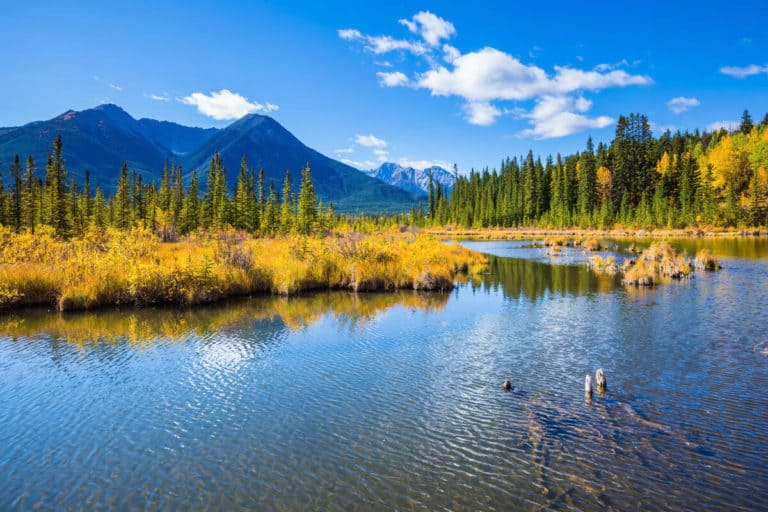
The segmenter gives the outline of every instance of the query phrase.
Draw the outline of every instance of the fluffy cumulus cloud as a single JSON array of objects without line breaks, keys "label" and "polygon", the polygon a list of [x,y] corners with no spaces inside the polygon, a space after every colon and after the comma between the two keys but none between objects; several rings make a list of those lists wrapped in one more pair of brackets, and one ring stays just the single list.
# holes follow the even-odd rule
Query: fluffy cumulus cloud
[{"label": "fluffy cumulus cloud", "polygon": [[680,96],[670,99],[667,103],[668,108],[675,114],[679,114],[684,112],[692,108],[700,105],[700,102],[697,98]]},{"label": "fluffy cumulus cloud", "polygon": [[[505,107],[501,102],[530,102],[529,111],[516,116],[527,118],[533,127],[523,131],[523,135],[543,138],[563,136],[590,128],[601,128],[613,121],[605,116],[590,117],[587,112],[593,104],[582,97],[585,92],[621,87],[650,85],[654,82],[649,76],[631,73],[619,68],[627,65],[626,59],[614,64],[602,64],[589,71],[565,66],[555,66],[550,72],[532,64],[527,64],[506,52],[490,47],[462,54],[460,50],[445,42],[457,34],[453,24],[428,11],[421,11],[411,18],[398,21],[420,39],[397,39],[390,36],[368,36],[355,29],[339,30],[341,39],[360,42],[370,51],[377,54],[406,49],[429,68],[410,77],[402,71],[380,72],[376,76],[383,87],[407,87],[426,90],[433,96],[457,97],[462,100],[466,120],[473,125],[487,126],[496,122],[504,114],[519,111]],[[558,105],[562,110],[551,113]]]},{"label": "fluffy cumulus cloud", "polygon": [[401,72],[377,72],[376,74],[379,79],[380,85],[387,87],[394,87],[406,85],[409,81],[407,76]]},{"label": "fluffy cumulus cloud", "polygon": [[766,73],[768,73],[768,65],[760,65],[752,64],[744,67],[732,66],[727,66],[720,68],[720,73],[737,78],[744,78],[755,75]]},{"label": "fluffy cumulus cloud", "polygon": [[388,142],[373,135],[361,135],[359,134],[355,136],[355,143],[359,145],[364,147],[377,148],[385,148],[388,144]]},{"label": "fluffy cumulus cloud", "polygon": [[438,46],[443,39],[448,39],[457,33],[453,24],[428,11],[421,11],[413,16],[411,20],[403,19],[399,20],[399,23],[406,26],[410,32],[421,36],[428,45],[434,47]]},{"label": "fluffy cumulus cloud", "polygon": [[591,107],[591,102],[582,97],[576,99],[566,96],[544,96],[537,101],[535,106],[531,112],[523,115],[533,127],[522,131],[520,135],[543,139],[561,137],[591,128],[598,129],[611,125],[614,120],[607,116],[589,117],[585,114]]},{"label": "fluffy cumulus cloud", "polygon": [[466,104],[464,108],[467,116],[467,120],[472,124],[480,126],[487,126],[493,124],[502,113],[502,111],[487,101],[471,101]]},{"label": "fluffy cumulus cloud", "polygon": [[264,104],[257,102],[251,102],[245,97],[237,93],[232,92],[227,89],[223,89],[217,92],[213,91],[208,95],[198,92],[194,93],[178,100],[185,104],[195,106],[200,113],[216,120],[225,120],[238,119],[248,114],[257,112],[266,113],[272,112],[278,110],[280,106],[268,102]]}]

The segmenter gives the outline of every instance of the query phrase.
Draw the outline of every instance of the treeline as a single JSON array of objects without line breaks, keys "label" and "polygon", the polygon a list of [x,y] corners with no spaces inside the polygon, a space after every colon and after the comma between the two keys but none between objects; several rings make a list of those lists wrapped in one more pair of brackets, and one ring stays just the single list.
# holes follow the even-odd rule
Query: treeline
[{"label": "treeline", "polygon": [[594,146],[590,137],[584,151],[572,155],[549,157],[543,162],[530,151],[525,157],[508,159],[502,162],[500,171],[471,172],[466,176],[459,176],[449,195],[430,186],[429,203],[426,213],[427,222],[436,225],[456,224],[468,227],[521,226],[603,228],[618,225],[644,227],[720,226],[724,227],[765,226],[767,222],[768,170],[768,114],[758,126],[754,124],[748,111],[744,111],[739,129],[732,133],[724,129],[712,133],[666,132],[658,138],[653,137],[646,115],[620,116],[612,143]]},{"label": "treeline", "polygon": [[257,175],[243,156],[235,190],[230,193],[227,186],[226,171],[217,152],[210,161],[206,191],[201,191],[197,170],[193,170],[187,188],[183,183],[181,166],[166,162],[160,183],[144,183],[141,175],[123,165],[115,193],[107,196],[99,186],[92,188],[87,170],[82,185],[69,177],[62,158],[62,140],[60,136],[55,139],[47,161],[43,178],[39,176],[32,156],[27,157],[23,169],[19,156],[15,157],[10,170],[10,186],[5,191],[0,168],[0,225],[10,226],[18,232],[34,232],[40,226],[50,226],[58,236],[66,237],[83,235],[91,226],[124,229],[135,227],[150,228],[166,241],[199,229],[216,229],[232,227],[265,236],[326,232],[334,216],[332,203],[326,209],[317,198],[309,164],[302,170],[298,195],[293,192],[290,173],[286,171],[281,193],[277,191],[273,180],[266,184],[263,169]]}]

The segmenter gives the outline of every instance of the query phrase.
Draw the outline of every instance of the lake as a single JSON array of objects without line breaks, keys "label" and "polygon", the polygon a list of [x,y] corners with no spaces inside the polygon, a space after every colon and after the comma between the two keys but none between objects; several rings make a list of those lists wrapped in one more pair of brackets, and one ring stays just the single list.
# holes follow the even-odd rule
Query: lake
[{"label": "lake", "polygon": [[[674,242],[690,254],[707,245],[720,257],[724,270],[651,289],[627,290],[612,276],[595,276],[582,264],[590,256],[571,248],[555,258],[523,242],[463,242],[469,247],[491,255],[488,272],[446,294],[382,294],[322,293],[296,298],[255,298],[191,310],[153,309],[61,314],[38,309],[0,315],[0,510],[377,510],[613,510],[768,510],[768,240],[747,238],[731,240],[704,239]],[[584,402],[584,377],[601,366],[607,374],[608,393]],[[511,393],[500,388],[506,378],[515,386]]]}]

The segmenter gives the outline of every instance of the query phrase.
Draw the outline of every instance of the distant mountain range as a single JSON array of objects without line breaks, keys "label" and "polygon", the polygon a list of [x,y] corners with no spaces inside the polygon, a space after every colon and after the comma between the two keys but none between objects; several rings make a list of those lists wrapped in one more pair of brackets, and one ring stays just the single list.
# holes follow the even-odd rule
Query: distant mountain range
[{"label": "distant mountain range", "polygon": [[432,174],[434,184],[440,183],[442,187],[449,189],[454,185],[456,179],[454,174],[439,166],[434,166],[419,170],[409,167],[404,167],[395,163],[385,163],[376,169],[364,171],[368,175],[388,184],[398,187],[406,191],[416,194],[427,194],[429,186],[429,175]]},{"label": "distant mountain range", "polygon": [[135,119],[118,106],[107,104],[79,112],[71,110],[50,120],[33,122],[20,127],[0,128],[0,165],[7,180],[7,167],[17,153],[22,159],[31,154],[36,162],[38,176],[43,176],[47,156],[57,135],[62,135],[65,166],[81,185],[86,169],[90,172],[91,182],[111,192],[116,187],[119,171],[124,162],[141,174],[145,182],[159,182],[165,160],[171,160],[183,166],[186,179],[197,168],[202,187],[206,184],[209,160],[215,151],[219,151],[226,170],[230,190],[234,189],[243,155],[247,155],[249,166],[264,170],[267,181],[273,180],[279,191],[287,169],[291,172],[294,186],[298,186],[301,169],[309,162],[319,197],[325,202],[332,201],[338,211],[383,212],[405,211],[422,199],[424,191],[403,189],[376,179],[343,163],[332,159],[306,146],[275,120],[267,116],[250,114],[222,129],[188,127],[171,122],[148,119]]}]

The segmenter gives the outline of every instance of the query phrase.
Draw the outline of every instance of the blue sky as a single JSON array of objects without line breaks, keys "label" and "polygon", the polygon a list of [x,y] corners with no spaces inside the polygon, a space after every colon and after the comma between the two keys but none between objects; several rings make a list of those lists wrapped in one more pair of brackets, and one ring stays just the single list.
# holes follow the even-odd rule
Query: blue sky
[{"label": "blue sky", "polygon": [[738,120],[745,107],[759,120],[768,109],[768,9],[763,2],[554,2],[334,2],[261,1],[177,2],[0,2],[0,25],[3,35],[0,126],[13,126],[108,102],[120,105],[136,118],[149,117],[198,126],[226,126],[236,117],[250,111],[271,114],[310,147],[367,169],[385,160],[422,166],[433,163],[458,164],[460,169],[496,167],[507,154],[571,152],[582,148],[589,134],[596,140],[611,140],[616,118],[623,113],[647,113],[656,130],[702,128]]}]

